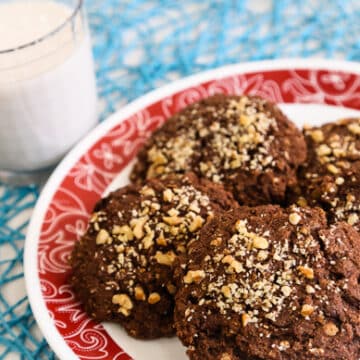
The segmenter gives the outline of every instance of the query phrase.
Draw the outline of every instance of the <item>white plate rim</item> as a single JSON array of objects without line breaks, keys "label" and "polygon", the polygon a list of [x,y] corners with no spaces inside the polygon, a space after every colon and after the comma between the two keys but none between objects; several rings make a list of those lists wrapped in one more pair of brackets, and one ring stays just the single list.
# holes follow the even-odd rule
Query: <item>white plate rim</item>
[{"label": "white plate rim", "polygon": [[111,115],[103,122],[97,126],[68,153],[56,168],[48,180],[42,191],[34,209],[26,235],[24,250],[24,272],[26,289],[32,311],[43,335],[52,349],[60,359],[69,360],[77,360],[78,358],[72,351],[56,328],[50,316],[42,295],[38,273],[38,258],[37,253],[40,232],[46,210],[58,187],[67,173],[80,157],[85,152],[114,126],[119,124],[132,115],[153,103],[177,92],[204,82],[233,75],[254,71],[260,71],[296,69],[313,70],[319,69],[345,71],[360,74],[360,63],[348,61],[317,59],[309,58],[307,59],[282,59],[251,62],[229,65],[206,71],[177,80],[150,92],[131,102]]}]

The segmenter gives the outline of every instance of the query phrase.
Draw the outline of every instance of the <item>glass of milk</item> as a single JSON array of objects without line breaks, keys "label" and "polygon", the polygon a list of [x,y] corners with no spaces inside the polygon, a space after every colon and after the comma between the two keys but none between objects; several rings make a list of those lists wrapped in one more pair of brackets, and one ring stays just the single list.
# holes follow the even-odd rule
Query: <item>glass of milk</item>
[{"label": "glass of milk", "polygon": [[66,152],[84,136],[97,123],[97,101],[94,69],[89,32],[83,9],[83,0],[0,0],[0,181],[16,185],[37,182],[64,156]]}]

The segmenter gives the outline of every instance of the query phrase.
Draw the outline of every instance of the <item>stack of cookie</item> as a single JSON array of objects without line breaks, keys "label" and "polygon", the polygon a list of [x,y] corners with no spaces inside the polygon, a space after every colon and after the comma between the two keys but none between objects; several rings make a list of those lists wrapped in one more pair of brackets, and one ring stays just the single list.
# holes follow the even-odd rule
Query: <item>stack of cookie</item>
[{"label": "stack of cookie", "polygon": [[96,205],[86,233],[75,246],[71,259],[73,271],[70,280],[77,298],[82,301],[85,310],[93,319],[119,322],[133,338],[152,339],[176,334],[187,348],[188,358],[198,360],[333,359],[359,360],[360,356],[360,236],[357,231],[360,227],[360,119],[350,119],[318,128],[306,128],[303,135],[276,105],[258,97],[217,95],[189,106],[171,118],[156,131],[141,150],[131,176],[132,184],[112,193]]}]

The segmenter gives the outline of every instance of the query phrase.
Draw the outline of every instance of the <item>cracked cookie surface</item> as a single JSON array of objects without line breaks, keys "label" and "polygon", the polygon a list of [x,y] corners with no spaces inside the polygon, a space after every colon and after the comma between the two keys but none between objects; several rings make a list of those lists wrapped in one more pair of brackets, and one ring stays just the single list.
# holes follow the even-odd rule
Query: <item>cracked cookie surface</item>
[{"label": "cracked cookie surface", "polygon": [[219,211],[237,207],[235,200],[221,186],[205,180],[200,180],[192,174],[188,175],[149,180],[144,185],[129,185],[112,193],[97,204],[90,220],[88,230],[74,248],[71,258],[72,273],[70,280],[77,298],[81,301],[86,312],[93,318],[99,321],[115,321],[121,324],[131,336],[147,339],[173,335],[173,315],[175,286],[172,278],[174,262],[179,254],[186,253],[187,244],[198,240],[199,231],[204,224]]},{"label": "cracked cookie surface", "polygon": [[341,120],[318,127],[307,127],[304,132],[308,148],[308,155],[306,163],[300,168],[299,175],[299,186],[298,193],[302,194],[297,200],[298,204],[303,204],[307,203],[312,206],[320,206],[326,211],[331,222],[340,221],[345,221],[360,231],[360,118],[350,118]]},{"label": "cracked cookie surface", "polygon": [[360,268],[360,236],[350,225],[343,223],[328,225],[324,212],[320,209],[292,207],[287,209],[269,205],[252,208],[244,207],[213,219],[201,229],[199,242],[189,247],[186,261],[179,260],[175,276],[179,290],[176,296],[175,323],[179,337],[187,348],[191,360],[238,360],[242,359],[257,360],[279,359],[303,360],[307,359],[358,360],[360,355],[360,288],[359,284]]},{"label": "cracked cookie surface", "polygon": [[172,117],[160,128],[155,132],[140,151],[131,176],[132,182],[140,182],[147,178],[160,177],[175,173],[195,172],[198,176],[207,178],[215,182],[223,184],[237,199],[241,204],[252,205],[283,202],[286,190],[296,185],[296,170],[306,157],[306,145],[302,134],[275,104],[255,96],[237,96],[215,95],[187,107]]}]

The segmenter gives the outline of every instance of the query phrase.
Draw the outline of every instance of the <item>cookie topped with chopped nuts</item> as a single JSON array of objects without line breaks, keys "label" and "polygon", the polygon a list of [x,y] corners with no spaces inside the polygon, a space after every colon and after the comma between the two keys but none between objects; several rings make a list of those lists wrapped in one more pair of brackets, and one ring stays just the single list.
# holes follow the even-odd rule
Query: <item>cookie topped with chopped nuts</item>
[{"label": "cookie topped with chopped nuts", "polygon": [[191,360],[238,360],[242,359],[261,360],[309,359],[358,360],[360,355],[360,288],[359,284],[360,268],[360,236],[349,224],[343,223],[328,225],[323,211],[319,208],[307,208],[293,207],[285,209],[272,205],[251,208],[245,207],[213,219],[201,229],[199,243],[188,246],[188,261],[179,261],[175,276],[179,290],[176,296],[175,323],[179,337],[188,348],[188,354]]},{"label": "cookie topped with chopped nuts", "polygon": [[330,221],[346,221],[360,231],[360,118],[353,118],[336,121],[336,122],[326,124],[320,127],[307,127],[304,131],[308,147],[308,157],[305,165],[301,167],[299,174],[299,183],[300,187],[299,192],[301,196],[297,203],[302,204],[307,203],[312,206],[316,205],[322,207],[327,213]]},{"label": "cookie topped with chopped nuts", "polygon": [[221,186],[205,180],[198,180],[196,176],[189,174],[184,176],[174,176],[163,180],[157,179],[149,180],[143,185],[129,185],[112,193],[97,204],[89,222],[88,230],[74,248],[71,258],[72,274],[70,280],[77,298],[81,301],[86,312],[93,318],[99,321],[115,321],[123,325],[130,335],[137,338],[148,339],[174,335],[173,320],[174,294],[176,290],[173,280],[173,264],[179,254],[186,253],[186,249],[189,244],[198,240],[199,231],[206,222],[220,211],[236,208],[237,204],[231,195],[223,190]]},{"label": "cookie topped with chopped nuts", "polygon": [[223,184],[237,199],[241,204],[252,205],[283,202],[287,188],[292,187],[296,184],[296,171],[299,165],[306,160],[306,148],[303,135],[275,104],[255,96],[237,96],[215,95],[187,107],[172,117],[159,129],[151,137],[141,150],[131,176],[132,182],[140,182],[147,178],[160,177],[175,173],[195,172],[198,176],[207,178],[215,182]]}]

